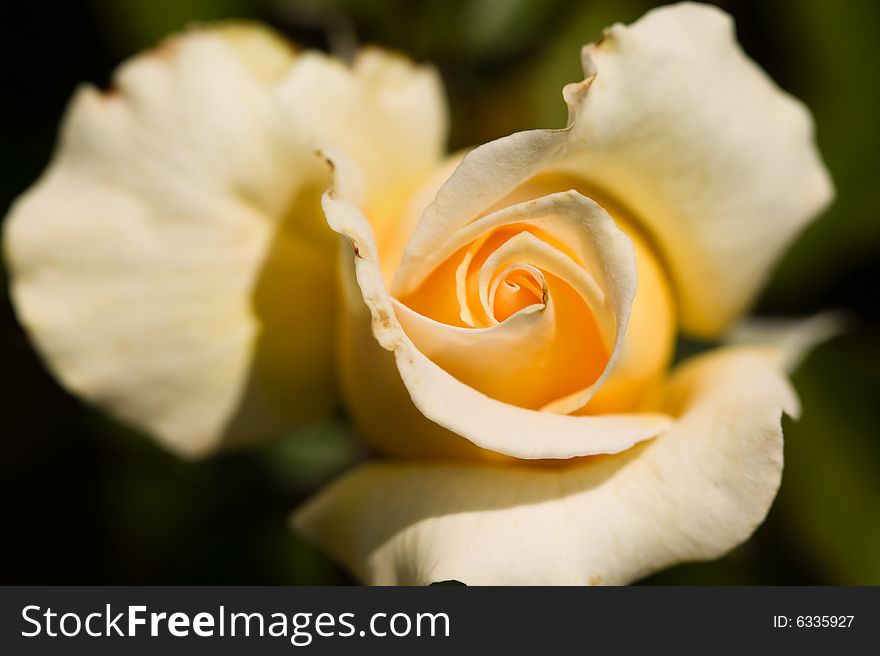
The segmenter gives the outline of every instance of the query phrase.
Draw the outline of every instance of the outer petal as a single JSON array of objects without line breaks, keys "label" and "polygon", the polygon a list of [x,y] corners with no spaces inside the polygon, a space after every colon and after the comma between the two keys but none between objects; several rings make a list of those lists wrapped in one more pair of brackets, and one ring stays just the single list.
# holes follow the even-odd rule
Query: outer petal
[{"label": "outer petal", "polygon": [[[333,293],[336,246],[321,213],[320,196],[330,181],[327,166],[315,152],[316,139],[364,152],[369,142],[382,154],[386,135],[399,128],[401,112],[443,102],[424,83],[415,84],[427,97],[412,92],[400,99],[406,71],[398,57],[388,57],[396,73],[388,86],[374,74],[385,58],[370,54],[371,69],[361,64],[350,70],[319,55],[295,56],[279,38],[260,28],[236,24],[192,31],[122,65],[114,77],[114,90],[106,95],[84,86],[72,100],[52,164],[37,184],[15,203],[6,227],[5,240],[17,313],[52,370],[68,388],[150,433],[171,449],[185,455],[200,455],[223,443],[246,441],[275,433],[295,422],[327,412],[335,401],[332,357]],[[340,87],[348,80],[347,113],[337,108],[318,124],[297,110],[303,104],[324,106],[339,99],[320,86],[308,87],[323,66]],[[369,114],[371,130],[364,135],[352,129],[352,118]],[[434,155],[434,145],[409,150],[418,163]],[[410,66],[411,75],[422,80],[423,73]],[[331,134],[335,120],[341,134]]]},{"label": "outer petal", "polygon": [[422,584],[454,578],[468,584],[624,584],[679,561],[716,558],[748,537],[765,516],[779,486],[782,466],[781,412],[796,413],[797,402],[785,378],[755,354],[728,349],[695,359],[678,370],[665,394],[664,406],[681,415],[674,427],[660,437],[619,455],[590,458],[560,469],[485,465],[369,464],[345,476],[299,510],[294,519],[295,527],[328,549],[365,582],[375,584]]},{"label": "outer petal", "polygon": [[730,17],[712,7],[687,3],[653,10],[631,26],[616,25],[608,29],[600,42],[584,47],[585,81],[565,87],[571,122],[567,130],[521,132],[473,150],[437,196],[409,246],[415,254],[436,232],[461,226],[537,174],[552,172],[571,174],[602,203],[640,225],[655,242],[673,279],[684,330],[703,336],[716,335],[741,313],[756,293],[781,250],[830,202],[832,185],[814,147],[811,117],[801,104],[780,90],[737,46]]},{"label": "outer petal", "polygon": [[365,49],[359,53],[351,67],[317,53],[307,53],[299,57],[295,68],[283,83],[280,92],[287,119],[295,125],[307,125],[314,140],[322,147],[339,146],[357,166],[363,177],[363,204],[380,238],[395,227],[388,222],[396,220],[412,194],[445,154],[447,127],[446,107],[441,82],[433,68],[414,66],[408,59],[376,49]]},{"label": "outer petal", "polygon": [[[340,358],[347,400],[366,437],[385,450],[406,455],[460,455],[469,449],[446,431],[439,431],[433,422],[485,449],[519,458],[565,458],[602,453],[616,453],[661,432],[669,423],[668,417],[658,413],[574,417],[521,408],[492,399],[454,378],[418,350],[401,326],[379,268],[374,239],[366,218],[351,204],[328,193],[323,202],[329,225],[350,240],[356,257],[342,258],[343,312]],[[394,353],[393,361],[379,346]],[[369,333],[370,322],[375,341]]]}]

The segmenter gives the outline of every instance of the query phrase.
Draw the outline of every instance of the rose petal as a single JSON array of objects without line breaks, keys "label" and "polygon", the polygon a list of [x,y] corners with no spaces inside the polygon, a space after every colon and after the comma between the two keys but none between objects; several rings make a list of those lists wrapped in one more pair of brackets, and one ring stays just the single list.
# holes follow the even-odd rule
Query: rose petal
[{"label": "rose petal", "polygon": [[296,66],[283,82],[279,91],[287,119],[294,125],[307,125],[315,143],[321,146],[336,145],[359,167],[365,194],[362,203],[381,242],[396,227],[388,223],[396,221],[416,188],[444,156],[447,130],[447,117],[441,81],[432,67],[414,66],[408,59],[374,48],[361,50],[351,67],[315,52],[299,56]]},{"label": "rose petal", "polygon": [[638,232],[629,231],[635,249],[638,284],[619,358],[609,376],[586,406],[576,413],[597,415],[611,412],[628,412],[641,410],[652,394],[664,384],[675,349],[676,321],[676,308],[666,273]]},{"label": "rose petal", "polygon": [[[353,414],[366,437],[385,450],[410,455],[444,455],[466,451],[449,432],[431,428],[428,419],[484,449],[519,458],[562,458],[622,451],[661,432],[670,422],[664,414],[655,413],[574,417],[520,408],[492,399],[459,381],[420,352],[401,326],[378,265],[375,242],[367,218],[352,204],[331,194],[324,196],[325,213],[332,228],[350,240],[356,257],[342,258],[344,299],[340,357],[345,392]],[[377,343],[395,355],[392,361],[369,337],[369,321]],[[401,379],[405,390],[395,383]]]},{"label": "rose petal", "polygon": [[[272,32],[253,26],[229,24],[220,27],[194,30],[124,64],[114,76],[114,90],[104,95],[89,86],[78,90],[67,113],[57,153],[43,177],[14,206],[6,223],[5,244],[12,274],[12,293],[18,314],[51,369],[68,388],[157,437],[163,444],[183,455],[200,455],[224,443],[242,442],[275,434],[296,422],[327,413],[335,402],[333,366],[334,262],[337,245],[320,209],[320,196],[330,182],[326,164],[313,150],[319,138],[358,151],[373,151],[368,163],[375,163],[406,114],[418,114],[425,136],[444,129],[432,123],[443,111],[432,73],[403,65],[398,57],[368,54],[350,70],[320,55],[295,56]],[[408,149],[417,166],[437,153],[434,135]],[[300,105],[324,107],[327,113],[318,118],[298,112]],[[353,119],[369,121],[370,133],[356,134]],[[393,195],[379,181],[372,188],[376,197]],[[332,135],[335,120],[341,132]]]},{"label": "rose petal", "polygon": [[552,306],[535,305],[517,313],[499,324],[485,328],[464,328],[441,323],[417,313],[397,301],[392,301],[396,316],[404,330],[422,354],[461,381],[473,386],[479,384],[484,393],[494,398],[519,406],[528,406],[534,393],[531,387],[546,388],[553,384],[552,371],[545,368],[555,335],[555,313]]},{"label": "rose petal", "polygon": [[664,408],[681,415],[675,425],[662,436],[617,456],[592,458],[560,468],[402,463],[367,464],[341,478],[295,513],[295,528],[328,549],[362,581],[372,584],[424,584],[453,578],[468,584],[624,584],[680,561],[716,558],[747,538],[763,519],[778,489],[782,467],[781,412],[796,413],[798,404],[788,383],[776,369],[752,353],[727,349],[694,359],[676,373],[665,394]]},{"label": "rose petal", "polygon": [[584,47],[585,81],[565,87],[571,122],[566,130],[541,130],[515,134],[484,145],[469,153],[429,207],[408,248],[414,255],[467,223],[536,175],[556,172],[583,180],[584,192],[639,224],[653,238],[673,278],[684,330],[703,336],[717,335],[746,308],[784,247],[827,205],[834,191],[814,145],[812,121],[803,105],[779,89],[738,47],[729,17],[715,7],[683,4],[654,10],[628,28],[618,24],[607,30],[601,41]]}]

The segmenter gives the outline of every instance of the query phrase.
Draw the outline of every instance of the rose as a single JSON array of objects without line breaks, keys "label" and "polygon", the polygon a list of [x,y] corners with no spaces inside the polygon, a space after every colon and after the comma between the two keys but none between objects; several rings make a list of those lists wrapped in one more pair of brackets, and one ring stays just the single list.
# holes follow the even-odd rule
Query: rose
[{"label": "rose", "polygon": [[66,387],[152,435],[180,455],[198,456],[227,443],[251,441],[328,412],[335,402],[332,330],[336,244],[320,210],[320,196],[330,182],[326,163],[315,152],[316,142],[341,148],[366,172],[369,189],[365,199],[374,217],[393,212],[398,190],[405,194],[441,156],[446,118],[435,73],[378,50],[363,51],[351,67],[315,52],[296,53],[275,34],[256,25],[231,23],[189,31],[124,64],[115,74],[113,91],[101,93],[87,85],[77,91],[66,114],[58,149],[42,178],[14,204],[4,228],[12,296],[19,316],[47,364]]},{"label": "rose", "polygon": [[[58,152],[44,177],[13,207],[4,238],[17,310],[50,367],[69,388],[155,435],[181,454],[198,455],[227,442],[251,440],[327,410],[333,403],[330,282],[335,248],[322,229],[318,200],[329,179],[316,147],[334,163],[335,193],[324,201],[330,223],[356,246],[342,281],[341,378],[355,419],[365,435],[386,452],[445,463],[396,461],[368,466],[344,478],[298,514],[297,525],[326,545],[368,582],[420,582],[456,577],[469,582],[623,582],[682,559],[712,557],[746,537],[763,516],[778,486],[781,463],[780,413],[797,405],[785,379],[766,358],[780,349],[723,349],[667,373],[674,330],[714,336],[742,312],[780,250],[828,201],[831,185],[811,145],[810,122],[802,108],[780,92],[738,51],[720,12],[688,5],[653,12],[630,28],[616,27],[585,53],[587,80],[566,90],[573,119],[566,130],[517,134],[472,151],[442,187],[457,159],[439,164],[446,118],[435,75],[377,51],[363,53],[351,69],[315,53],[294,54],[266,30],[240,24],[191,32],[122,67],[111,95],[81,89],[70,106]],[[443,288],[443,270],[453,239],[461,241],[460,286]]]},{"label": "rose", "polygon": [[341,383],[357,424],[367,439],[387,454],[408,457],[364,465],[313,499],[295,515],[295,526],[325,546],[365,581],[383,584],[457,579],[469,584],[622,584],[678,561],[716,557],[745,539],[762,520],[779,486],[782,464],[781,413],[797,414],[796,396],[766,350],[726,346],[667,371],[674,331],[715,338],[743,313],[781,251],[830,200],[832,187],[812,142],[812,124],[804,107],[776,87],[737,47],[729,17],[713,8],[687,4],[654,10],[630,27],[616,25],[583,51],[585,81],[565,88],[570,123],[565,130],[522,132],[479,147],[466,156],[448,178],[441,169],[394,223],[376,221],[360,200],[360,172],[342,153],[327,152],[336,167],[335,188],[323,201],[329,224],[350,242],[353,254],[342,261]]}]

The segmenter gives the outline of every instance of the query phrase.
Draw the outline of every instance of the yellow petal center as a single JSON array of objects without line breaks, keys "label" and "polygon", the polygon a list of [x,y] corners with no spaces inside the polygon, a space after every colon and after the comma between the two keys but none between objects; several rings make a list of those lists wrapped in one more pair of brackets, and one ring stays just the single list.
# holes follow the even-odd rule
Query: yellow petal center
[{"label": "yellow petal center", "polygon": [[532,268],[526,265],[515,265],[496,277],[490,296],[490,302],[495,320],[501,322],[523,309],[535,305],[541,305],[545,303],[545,293]]},{"label": "yellow petal center", "polygon": [[666,274],[648,238],[637,229],[625,211],[584,186],[581,181],[560,175],[543,175],[529,181],[484,214],[556,192],[573,189],[598,202],[631,239],[635,256],[637,287],[623,343],[613,368],[588,403],[576,409],[557,410],[560,403],[593,385],[607,367],[616,336],[608,331],[610,309],[601,292],[592,296],[572,280],[540,264],[541,258],[530,257],[528,249],[510,249],[513,240],[526,240],[567,260],[589,279],[600,279],[601,263],[583,260],[583,251],[547,231],[532,222],[514,223],[488,229],[437,265],[416,289],[397,298],[415,312],[453,331],[426,336],[416,330],[406,330],[417,347],[452,376],[496,400],[535,410],[563,411],[575,414],[611,414],[643,411],[665,379],[674,349],[675,304]]}]

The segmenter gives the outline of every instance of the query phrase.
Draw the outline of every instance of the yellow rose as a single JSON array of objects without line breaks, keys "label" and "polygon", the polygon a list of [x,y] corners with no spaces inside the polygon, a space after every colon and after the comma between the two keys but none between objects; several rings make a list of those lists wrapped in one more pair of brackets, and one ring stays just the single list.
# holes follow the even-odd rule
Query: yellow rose
[{"label": "yellow rose", "polygon": [[11,292],[19,317],[50,368],[67,388],[150,434],[180,455],[198,456],[225,444],[253,441],[329,411],[336,404],[332,337],[336,240],[323,218],[319,201],[330,180],[326,162],[314,151],[316,143],[342,148],[365,172],[370,192],[364,197],[374,217],[393,211],[397,194],[414,186],[441,155],[446,127],[445,109],[438,99],[426,109],[421,100],[442,95],[436,73],[377,50],[363,51],[351,67],[317,52],[294,52],[278,35],[256,25],[233,23],[188,31],[121,65],[107,94],[85,85],[76,92],[65,117],[57,151],[42,178],[14,204],[5,226],[6,257],[12,277]]},{"label": "yellow rose", "polygon": [[[335,167],[335,188],[323,200],[328,222],[352,245],[342,262],[339,348],[343,391],[360,432],[378,449],[397,458],[364,465],[323,491],[296,514],[295,526],[329,549],[366,583],[419,584],[454,578],[469,584],[611,584],[628,582],[677,561],[717,557],[748,537],[764,517],[780,483],[782,459],[781,413],[797,414],[797,400],[770,348],[724,347],[668,371],[676,332],[718,338],[746,310],[781,251],[830,200],[833,188],[814,146],[810,116],[801,104],[783,92],[738,48],[729,16],[711,7],[685,4],[654,10],[631,26],[616,25],[583,51],[584,81],[564,89],[570,119],[566,129],[515,133],[439,165],[397,216],[376,215],[366,196],[369,172],[338,148],[324,150]],[[435,113],[427,96],[419,113]]]}]

